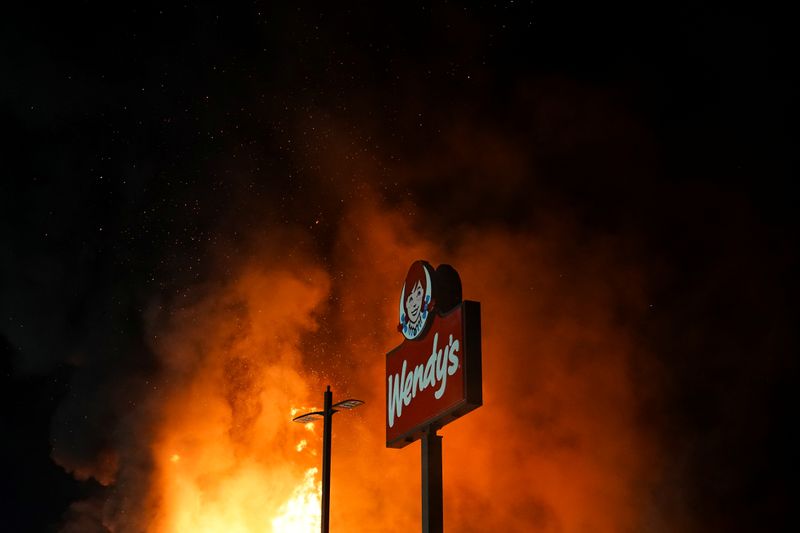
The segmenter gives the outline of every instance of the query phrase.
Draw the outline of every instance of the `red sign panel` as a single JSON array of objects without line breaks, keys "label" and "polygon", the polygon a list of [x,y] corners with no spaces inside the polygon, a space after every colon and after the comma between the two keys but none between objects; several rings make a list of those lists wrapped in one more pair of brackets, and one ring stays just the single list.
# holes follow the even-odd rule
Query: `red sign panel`
[{"label": "red sign panel", "polygon": [[386,365],[387,391],[387,447],[401,448],[420,437],[423,431],[429,427],[436,429],[482,405],[481,368],[480,308],[479,302],[464,301],[442,316],[432,311],[432,322],[423,336],[412,340],[407,338],[402,344],[387,354]]}]

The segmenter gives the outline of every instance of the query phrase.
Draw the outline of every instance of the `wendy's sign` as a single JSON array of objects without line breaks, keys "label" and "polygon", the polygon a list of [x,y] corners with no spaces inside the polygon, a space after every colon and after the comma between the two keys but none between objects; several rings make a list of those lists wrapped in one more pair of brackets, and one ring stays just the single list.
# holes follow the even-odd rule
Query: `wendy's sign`
[{"label": "wendy's sign", "polygon": [[387,447],[401,448],[419,438],[426,428],[436,429],[482,405],[481,343],[480,330],[480,303],[471,301],[462,301],[460,277],[450,265],[441,265],[435,270],[425,261],[416,261],[410,267],[401,292],[398,329],[404,336],[404,342],[386,355],[387,403]]}]

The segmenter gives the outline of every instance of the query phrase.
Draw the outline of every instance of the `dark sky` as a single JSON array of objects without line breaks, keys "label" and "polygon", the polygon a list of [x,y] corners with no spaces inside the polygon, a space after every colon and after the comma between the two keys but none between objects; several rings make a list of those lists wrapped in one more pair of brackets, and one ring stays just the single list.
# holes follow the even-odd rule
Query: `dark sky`
[{"label": "dark sky", "polygon": [[[0,116],[4,132],[0,186],[0,435],[2,523],[10,531],[56,531],[71,503],[105,490],[93,480],[76,480],[50,458],[59,449],[59,465],[95,460],[105,447],[101,430],[125,412],[120,386],[161,372],[144,338],[147,307],[154,301],[174,302],[195,284],[214,280],[231,259],[272,228],[320,226],[308,244],[323,261],[335,253],[333,236],[345,205],[370,189],[388,209],[411,203],[425,214],[427,232],[469,225],[533,231],[553,220],[570,227],[569,235],[595,243],[600,236],[630,248],[660,312],[624,323],[632,336],[656,356],[663,386],[641,411],[666,450],[680,490],[663,486],[665,509],[679,493],[692,531],[777,531],[787,527],[797,499],[789,472],[796,470],[796,413],[788,406],[796,392],[796,199],[790,186],[797,169],[793,29],[788,16],[760,5],[743,8],[674,3],[578,6],[522,1],[466,5],[458,2],[277,6],[267,2],[192,2],[171,6],[82,1],[11,9],[0,16]],[[491,168],[519,179],[493,179]]]}]

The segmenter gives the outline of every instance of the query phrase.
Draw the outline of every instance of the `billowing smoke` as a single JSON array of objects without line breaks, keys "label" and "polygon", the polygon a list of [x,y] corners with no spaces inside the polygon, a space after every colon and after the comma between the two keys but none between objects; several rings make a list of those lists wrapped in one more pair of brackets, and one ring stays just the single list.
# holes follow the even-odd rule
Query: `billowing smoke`
[{"label": "billowing smoke", "polygon": [[[353,308],[341,314],[350,329],[365,328],[386,332],[378,341],[355,341],[353,354],[360,367],[358,387],[370,394],[370,403],[383,407],[382,389],[371,385],[383,378],[383,361],[374,355],[382,344],[392,347],[400,342],[390,327],[396,318],[382,286],[397,286],[406,265],[393,258],[427,256],[435,263],[444,262],[460,265],[466,294],[482,302],[485,406],[444,429],[445,485],[445,519],[447,526],[460,531],[484,531],[499,523],[512,530],[575,531],[588,527],[603,531],[637,530],[642,525],[640,488],[654,481],[657,452],[648,434],[637,427],[637,387],[633,378],[632,360],[641,355],[614,317],[641,307],[641,301],[622,260],[607,250],[579,249],[559,243],[553,235],[493,228],[461,230],[460,235],[447,235],[453,246],[449,250],[435,242],[436,235],[423,236],[425,230],[399,212],[388,215],[370,207],[353,214],[360,221],[359,230],[342,234],[342,249],[357,251],[344,264],[347,272],[370,272],[369,281],[359,276],[346,285],[348,294],[367,289],[354,298]],[[418,516],[419,450],[414,446],[401,450],[380,450],[378,466],[355,451],[340,456],[348,472],[360,472],[359,476],[343,476],[338,485],[348,501],[365,501],[354,511],[344,504],[336,511],[345,523],[368,511],[378,530],[411,530]],[[369,447],[379,451],[383,434],[370,428],[380,427],[385,413],[377,409],[369,411]],[[363,308],[383,310],[379,320],[369,320],[355,311]],[[585,261],[567,261],[564,255],[585,254]],[[601,287],[592,282],[601,271],[605,282]]]},{"label": "billowing smoke", "polygon": [[[510,220],[495,214],[499,205],[515,203],[515,192],[528,173],[525,156],[495,132],[479,130],[471,137],[461,127],[448,138],[454,169],[471,169],[472,177],[463,184],[432,188],[431,197],[394,201],[379,194],[380,170],[360,160],[362,175],[350,183],[328,187],[329,197],[309,227],[284,227],[265,221],[264,229],[244,233],[241,243],[217,244],[205,274],[169,301],[153,299],[142,308],[142,352],[152,367],[146,374],[106,373],[94,391],[98,406],[66,404],[57,418],[53,458],[82,480],[91,477],[108,488],[98,497],[74,504],[64,529],[87,530],[89,522],[112,531],[253,531],[269,527],[319,458],[319,434],[289,422],[296,410],[318,405],[325,385],[330,383],[338,398],[359,397],[368,403],[356,412],[336,415],[334,436],[333,521],[339,528],[400,532],[416,528],[419,520],[419,453],[416,445],[400,450],[384,448],[384,353],[399,343],[395,314],[398,289],[408,264],[419,257],[460,268],[466,297],[483,302],[484,407],[444,429],[446,524],[458,531],[484,531],[499,523],[511,530],[572,531],[635,531],[664,519],[644,512],[655,504],[646,493],[658,481],[660,447],[641,420],[641,399],[654,392],[640,383],[636,372],[648,372],[651,358],[625,326],[648,310],[642,266],[625,242],[587,232],[566,214],[539,213],[534,203]],[[92,436],[93,448],[61,445],[58,421],[66,414],[94,414],[79,432]],[[397,171],[408,186],[420,186],[404,175],[437,174],[447,163],[422,161]],[[320,170],[348,174],[330,158]],[[493,137],[492,153],[472,150]],[[329,244],[321,246],[315,231],[322,231]],[[475,222],[462,213],[472,207],[477,215]],[[96,371],[89,365],[75,376]]]},{"label": "billowing smoke", "polygon": [[[270,77],[229,87],[227,77],[196,88],[191,105],[149,89],[170,84],[158,72],[136,109],[192,109],[202,120],[160,112],[142,137],[161,139],[169,147],[151,156],[97,144],[125,162],[109,177],[106,158],[72,169],[56,157],[29,173],[68,178],[73,171],[92,178],[84,189],[56,179],[27,189],[6,206],[26,231],[3,229],[2,276],[3,347],[19,376],[56,373],[67,383],[50,420],[51,458],[81,485],[56,527],[69,533],[305,531],[317,525],[321,428],[291,423],[296,414],[319,407],[328,383],[338,400],[353,396],[367,404],[334,417],[332,524],[339,531],[411,531],[419,528],[419,444],[399,450],[384,448],[384,354],[400,343],[396,312],[400,286],[411,261],[452,264],[461,274],[465,298],[482,302],[484,406],[444,428],[445,527],[453,531],[597,532],[747,530],[779,514],[783,486],[763,452],[785,453],[773,422],[758,415],[783,402],[793,338],[783,289],[792,261],[743,188],[663,178],[668,157],[647,118],[631,110],[620,92],[560,76],[521,77],[492,89],[490,71],[476,63],[468,75],[438,56],[428,65],[464,77],[460,85],[429,95],[419,66],[402,63],[367,95],[337,71],[342,60],[324,55],[324,81],[292,62],[294,41],[276,42],[288,88],[325,85],[331,75],[346,91],[329,102],[303,92],[280,95]],[[59,129],[64,144],[51,143],[66,162],[81,144]],[[750,505],[738,515],[729,515],[730,501]],[[465,40],[463,55],[484,44]],[[384,72],[368,61],[360,72]],[[365,61],[356,45],[348,57]],[[204,57],[188,70],[208,67]]]}]

